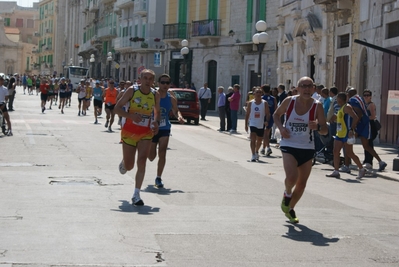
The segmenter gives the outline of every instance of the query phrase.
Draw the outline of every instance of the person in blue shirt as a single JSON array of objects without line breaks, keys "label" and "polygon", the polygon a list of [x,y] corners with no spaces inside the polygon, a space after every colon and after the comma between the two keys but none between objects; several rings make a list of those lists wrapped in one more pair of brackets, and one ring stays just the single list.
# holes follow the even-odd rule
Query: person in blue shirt
[{"label": "person in blue shirt", "polygon": [[[357,90],[353,88],[348,88],[347,92],[349,99],[349,103],[353,108],[359,118],[359,122],[355,130],[356,134],[360,139],[364,150],[368,151],[373,157],[377,159],[379,163],[379,167],[378,171],[383,171],[387,165],[387,163],[381,160],[381,159],[377,153],[374,148],[369,145],[370,133],[370,124],[369,117],[367,111],[366,104],[363,99],[357,94]],[[350,172],[349,167],[349,159],[345,158],[345,164],[343,171]]]},{"label": "person in blue shirt", "polygon": [[[268,104],[270,111],[269,121],[267,121],[267,125],[264,132],[263,141],[263,147],[260,152],[262,154],[268,156],[273,153],[270,147],[270,135],[274,122],[273,117],[272,115],[277,107],[277,101],[275,97],[274,97],[270,94],[271,88],[269,84],[265,84],[262,86],[263,94],[262,99],[266,101]],[[267,153],[265,150],[267,147]]]},{"label": "person in blue shirt", "polygon": [[323,88],[321,91],[321,96],[322,96],[324,100],[323,102],[323,106],[325,117],[327,117],[327,115],[331,102],[331,97],[329,95],[329,89],[327,88]]},{"label": "person in blue shirt", "polygon": [[161,177],[165,166],[166,160],[166,151],[168,146],[169,138],[171,130],[171,124],[169,120],[169,114],[171,110],[175,116],[182,125],[185,121],[183,117],[178,109],[177,105],[177,101],[174,95],[169,93],[168,90],[170,86],[171,80],[170,76],[167,74],[162,74],[158,79],[159,88],[158,91],[160,95],[160,108],[161,114],[158,133],[153,137],[148,158],[151,162],[155,159],[157,155],[157,145],[158,147],[158,157],[157,176],[155,180],[155,187],[160,188],[164,187]]}]

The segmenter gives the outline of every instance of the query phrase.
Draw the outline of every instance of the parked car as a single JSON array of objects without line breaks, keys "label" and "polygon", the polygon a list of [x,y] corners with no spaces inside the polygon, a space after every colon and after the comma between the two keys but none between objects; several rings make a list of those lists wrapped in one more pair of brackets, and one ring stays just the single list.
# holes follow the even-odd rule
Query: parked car
[{"label": "parked car", "polygon": [[[199,125],[200,108],[199,99],[196,91],[195,90],[179,88],[170,88],[168,91],[176,97],[178,107],[182,115],[186,120],[189,125],[193,120],[195,125]],[[169,117],[170,120],[176,120],[175,116],[174,116],[173,112],[170,112]]]}]

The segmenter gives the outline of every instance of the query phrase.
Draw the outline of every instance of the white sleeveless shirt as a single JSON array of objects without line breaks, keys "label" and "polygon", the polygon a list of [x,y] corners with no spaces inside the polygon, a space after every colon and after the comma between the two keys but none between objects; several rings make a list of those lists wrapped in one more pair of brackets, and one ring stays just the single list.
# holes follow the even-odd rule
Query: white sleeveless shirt
[{"label": "white sleeveless shirt", "polygon": [[306,113],[302,115],[298,115],[295,110],[297,96],[293,96],[289,105],[286,112],[286,118],[284,123],[284,127],[290,132],[290,137],[287,139],[282,138],[280,142],[281,147],[285,146],[290,147],[302,149],[315,149],[314,140],[312,131],[309,129],[308,125],[310,120],[315,120],[316,116],[317,101],[315,99],[310,109]]},{"label": "white sleeveless shirt", "polygon": [[264,127],[265,117],[265,100],[262,99],[260,104],[256,104],[255,100],[252,100],[251,103],[251,107],[249,121],[249,126],[255,127],[261,129],[265,128]]}]

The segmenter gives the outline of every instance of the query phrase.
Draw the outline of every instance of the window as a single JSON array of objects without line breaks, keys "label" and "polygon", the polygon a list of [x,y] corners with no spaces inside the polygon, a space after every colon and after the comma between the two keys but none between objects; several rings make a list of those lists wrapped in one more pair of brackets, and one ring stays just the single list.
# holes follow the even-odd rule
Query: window
[{"label": "window", "polygon": [[398,37],[399,35],[399,21],[394,21],[396,22],[389,23],[387,26],[387,39],[394,38],[394,37]]},{"label": "window", "polygon": [[34,28],[34,20],[32,19],[27,19],[27,28]]},{"label": "window", "polygon": [[338,48],[344,48],[349,47],[350,41],[350,34],[345,34],[338,37]]},{"label": "window", "polygon": [[4,18],[4,26],[10,26],[10,18]]},{"label": "window", "polygon": [[18,19],[17,17],[16,22],[16,27],[21,28],[23,27],[23,19]]}]

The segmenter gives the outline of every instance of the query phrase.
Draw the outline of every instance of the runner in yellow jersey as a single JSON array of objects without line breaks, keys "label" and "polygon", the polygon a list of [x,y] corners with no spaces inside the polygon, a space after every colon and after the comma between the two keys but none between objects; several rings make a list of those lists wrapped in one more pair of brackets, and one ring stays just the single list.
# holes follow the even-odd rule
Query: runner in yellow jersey
[{"label": "runner in yellow jersey", "polygon": [[[137,149],[137,170],[135,178],[135,188],[132,200],[132,204],[138,206],[145,205],[140,196],[140,189],[144,179],[146,164],[152,137],[158,132],[160,113],[160,96],[158,92],[150,86],[154,85],[155,74],[152,70],[146,69],[141,72],[141,86],[128,88],[121,98],[118,101],[114,109],[115,113],[127,119],[122,128],[122,142],[123,158],[119,166],[119,170],[121,174],[125,174],[128,170],[132,170],[135,162],[136,151]],[[129,108],[125,108],[128,104]]]}]

